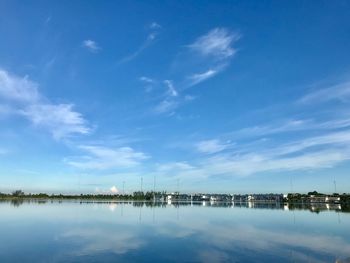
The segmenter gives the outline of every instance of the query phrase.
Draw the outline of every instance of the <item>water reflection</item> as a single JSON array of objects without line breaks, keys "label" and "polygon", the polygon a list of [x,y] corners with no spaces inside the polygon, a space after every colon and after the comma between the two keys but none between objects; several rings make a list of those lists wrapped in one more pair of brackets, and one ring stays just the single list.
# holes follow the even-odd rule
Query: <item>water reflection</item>
[{"label": "water reflection", "polygon": [[308,210],[312,212],[318,213],[324,211],[350,212],[350,207],[345,205],[338,204],[322,203],[313,203],[295,204],[267,202],[223,202],[209,201],[187,202],[179,202],[169,201],[165,202],[131,201],[113,201],[73,200],[69,201],[55,200],[49,200],[27,199],[15,198],[17,199],[4,200],[0,200],[0,203],[10,203],[14,206],[17,207],[25,203],[41,204],[52,203],[67,203],[67,202],[83,204],[107,204],[111,211],[114,211],[118,204],[127,204],[131,205],[135,207],[167,207],[171,206],[175,207],[186,206],[221,207],[234,208],[243,208],[266,209],[296,210]]},{"label": "water reflection", "polygon": [[[350,256],[350,213],[343,213],[344,208],[338,205],[329,206],[320,204],[311,206],[299,205],[288,205],[276,203],[232,203],[206,202],[179,202],[163,203],[141,202],[124,202],[66,201],[62,202],[48,200],[44,201],[32,200],[0,201],[0,210],[2,215],[0,219],[0,257],[3,262],[37,261],[46,262],[175,262],[346,262]],[[37,246],[43,249],[37,251]]]}]

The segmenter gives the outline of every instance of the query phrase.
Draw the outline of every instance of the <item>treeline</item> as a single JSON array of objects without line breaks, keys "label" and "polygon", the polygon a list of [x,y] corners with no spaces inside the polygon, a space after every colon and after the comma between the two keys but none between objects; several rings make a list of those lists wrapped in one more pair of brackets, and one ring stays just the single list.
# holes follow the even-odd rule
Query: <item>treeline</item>
[{"label": "treeline", "polygon": [[151,191],[145,192],[137,191],[132,194],[88,194],[72,195],[54,194],[50,195],[46,193],[32,194],[30,193],[26,194],[21,190],[17,190],[9,194],[0,193],[0,198],[11,198],[22,199],[26,198],[35,199],[74,199],[87,200],[91,199],[98,200],[145,200],[149,201],[166,195],[166,192],[155,192]]},{"label": "treeline", "polygon": [[322,202],[321,200],[325,199],[327,197],[333,201],[330,202],[333,202],[339,198],[339,203],[342,204],[350,204],[350,194],[345,193],[341,194],[337,193],[334,193],[330,195],[328,194],[319,193],[316,191],[312,191],[314,192],[308,192],[307,194],[293,193],[289,193],[284,201],[286,202],[295,203],[306,203],[312,201],[316,202],[319,200]]}]

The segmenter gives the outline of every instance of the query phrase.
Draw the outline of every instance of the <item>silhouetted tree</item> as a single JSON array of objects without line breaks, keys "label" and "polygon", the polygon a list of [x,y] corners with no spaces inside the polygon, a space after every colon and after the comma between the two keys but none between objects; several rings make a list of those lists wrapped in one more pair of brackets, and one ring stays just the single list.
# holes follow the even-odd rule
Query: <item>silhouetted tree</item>
[{"label": "silhouetted tree", "polygon": [[23,191],[21,190],[17,190],[13,192],[12,191],[12,196],[15,197],[23,197],[25,195]]}]

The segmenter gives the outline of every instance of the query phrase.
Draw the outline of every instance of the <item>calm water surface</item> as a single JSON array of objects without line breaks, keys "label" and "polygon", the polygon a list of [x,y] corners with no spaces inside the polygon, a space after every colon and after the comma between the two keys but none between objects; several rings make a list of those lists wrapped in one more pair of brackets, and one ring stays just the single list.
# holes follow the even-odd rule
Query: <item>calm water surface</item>
[{"label": "calm water surface", "polygon": [[0,202],[0,262],[350,262],[350,213],[331,210],[325,206],[301,210],[291,210],[282,206],[254,206],[250,204],[238,206],[204,203],[189,205],[166,204],[156,206],[140,203],[105,203],[70,201],[61,202],[53,201],[39,202]]}]

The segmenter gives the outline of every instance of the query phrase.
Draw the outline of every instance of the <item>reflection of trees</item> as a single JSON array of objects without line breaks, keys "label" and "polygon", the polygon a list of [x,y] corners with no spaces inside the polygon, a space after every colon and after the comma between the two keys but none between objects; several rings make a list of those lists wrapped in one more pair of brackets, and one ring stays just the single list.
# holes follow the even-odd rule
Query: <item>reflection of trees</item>
[{"label": "reflection of trees", "polygon": [[136,207],[142,207],[146,204],[144,202],[140,201],[136,202],[133,202],[133,206]]},{"label": "reflection of trees", "polygon": [[15,206],[13,207],[18,207],[24,203],[24,200],[23,199],[19,199],[15,198],[17,199],[12,199],[11,201],[11,205]]}]

